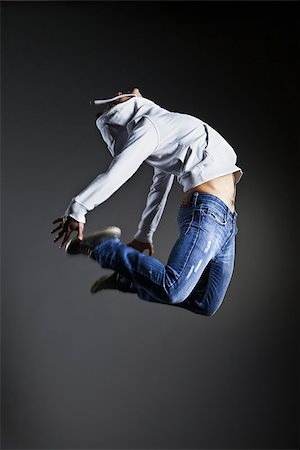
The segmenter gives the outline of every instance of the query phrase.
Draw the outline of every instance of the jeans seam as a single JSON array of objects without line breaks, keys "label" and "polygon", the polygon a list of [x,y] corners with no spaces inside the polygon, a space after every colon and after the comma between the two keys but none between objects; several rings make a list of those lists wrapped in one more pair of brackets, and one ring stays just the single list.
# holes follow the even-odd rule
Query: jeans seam
[{"label": "jeans seam", "polygon": [[[143,277],[148,278],[146,279],[152,282],[150,283],[155,283],[156,285],[161,286],[161,284],[155,280],[151,278],[149,278],[146,274],[142,273],[139,272],[133,269],[131,271],[131,275],[136,275],[134,274],[145,276]],[[140,283],[137,281],[133,281],[136,282],[138,284]],[[146,290],[145,288],[142,289]]]},{"label": "jeans seam", "polygon": [[190,229],[195,217],[195,209],[193,209],[192,217],[190,222],[188,228],[184,234],[186,236],[190,230]]},{"label": "jeans seam", "polygon": [[[173,287],[176,282],[180,279],[185,268],[189,260],[191,254],[196,244],[196,242],[198,238],[200,230],[200,226],[198,224],[197,233],[194,240],[192,247],[189,253],[185,263],[178,277],[169,287],[169,289]],[[164,287],[165,289],[165,286]]]}]

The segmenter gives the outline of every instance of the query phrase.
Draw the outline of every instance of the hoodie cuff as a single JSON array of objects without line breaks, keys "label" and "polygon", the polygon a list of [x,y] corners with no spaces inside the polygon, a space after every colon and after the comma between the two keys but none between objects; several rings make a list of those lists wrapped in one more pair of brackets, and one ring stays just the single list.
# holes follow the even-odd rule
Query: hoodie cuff
[{"label": "hoodie cuff", "polygon": [[73,218],[77,221],[81,223],[86,223],[86,220],[85,215],[87,214],[88,210],[82,205],[78,203],[73,199],[72,200],[65,213],[65,216],[69,216]]},{"label": "hoodie cuff", "polygon": [[142,242],[149,243],[153,243],[153,236],[154,232],[152,231],[150,231],[146,232],[142,230],[138,230],[134,236],[134,239],[138,240]]}]

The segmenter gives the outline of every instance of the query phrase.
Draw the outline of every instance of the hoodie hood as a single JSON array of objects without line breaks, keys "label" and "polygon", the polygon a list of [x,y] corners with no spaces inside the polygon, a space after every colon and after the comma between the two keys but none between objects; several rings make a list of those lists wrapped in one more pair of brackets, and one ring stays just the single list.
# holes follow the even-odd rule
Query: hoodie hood
[{"label": "hoodie hood", "polygon": [[115,156],[118,152],[118,148],[122,148],[126,140],[131,129],[130,124],[134,125],[135,119],[139,118],[149,110],[149,106],[153,106],[154,102],[143,97],[135,96],[128,100],[117,104],[102,114],[96,121],[96,125],[100,132],[112,156]]}]

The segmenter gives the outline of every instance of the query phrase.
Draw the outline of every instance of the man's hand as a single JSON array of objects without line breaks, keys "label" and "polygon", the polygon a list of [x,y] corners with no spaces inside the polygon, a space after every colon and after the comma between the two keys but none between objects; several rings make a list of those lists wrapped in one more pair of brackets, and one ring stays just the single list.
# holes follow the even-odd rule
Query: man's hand
[{"label": "man's hand", "polygon": [[63,239],[61,244],[60,244],[59,248],[63,248],[68,241],[72,232],[75,231],[77,232],[77,239],[83,240],[83,234],[84,224],[77,221],[68,215],[66,218],[61,217],[56,219],[52,222],[54,224],[59,223],[59,224],[56,228],[51,231],[51,234],[55,233],[56,231],[60,230],[57,236],[55,237],[54,242],[56,242],[60,239]]},{"label": "man's hand", "polygon": [[145,250],[149,250],[149,256],[153,256],[154,252],[154,245],[151,243],[145,243],[135,239],[134,240],[127,244],[127,246],[134,248],[139,251],[142,252]]}]

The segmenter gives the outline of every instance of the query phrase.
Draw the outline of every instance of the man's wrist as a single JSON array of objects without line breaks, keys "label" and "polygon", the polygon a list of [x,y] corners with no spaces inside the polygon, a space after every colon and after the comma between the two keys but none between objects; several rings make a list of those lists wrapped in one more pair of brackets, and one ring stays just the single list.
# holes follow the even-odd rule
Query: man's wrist
[{"label": "man's wrist", "polygon": [[87,214],[88,210],[82,205],[78,203],[73,199],[73,200],[70,204],[65,214],[66,215],[71,217],[77,221],[81,223],[86,223],[86,220],[85,215]]},{"label": "man's wrist", "polygon": [[149,244],[153,243],[153,232],[147,231],[149,232],[145,232],[142,230],[138,230],[134,236],[134,239],[144,243],[149,243]]},{"label": "man's wrist", "polygon": [[151,242],[140,240],[142,239],[138,239],[134,238],[134,241],[138,242],[136,243],[147,244],[147,245],[150,244],[150,245],[154,243],[151,241]]}]

